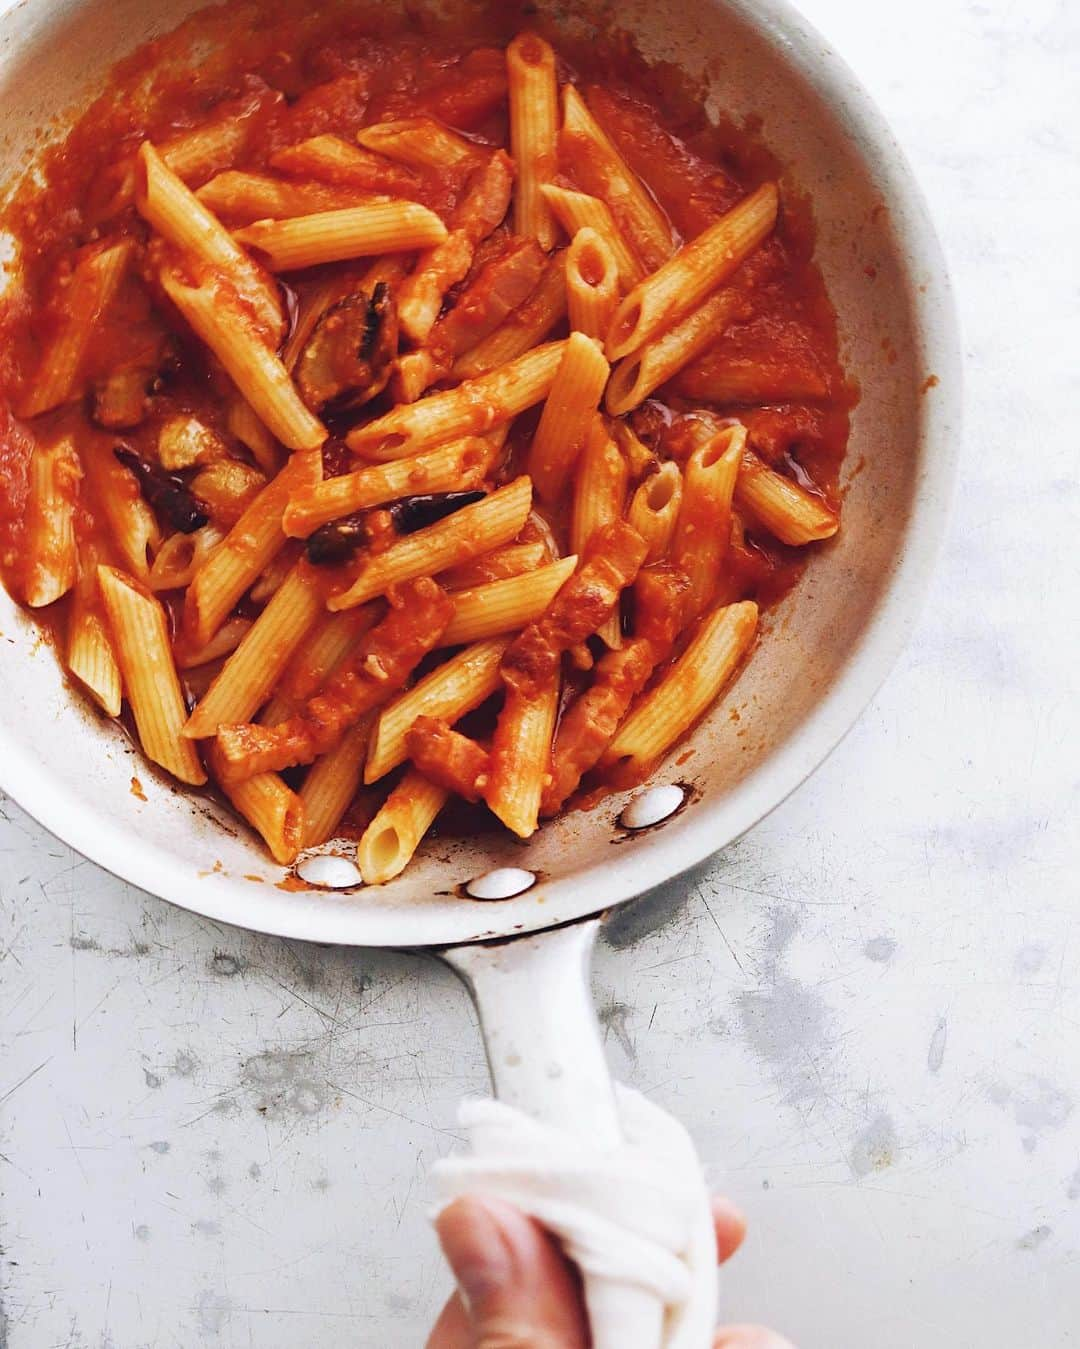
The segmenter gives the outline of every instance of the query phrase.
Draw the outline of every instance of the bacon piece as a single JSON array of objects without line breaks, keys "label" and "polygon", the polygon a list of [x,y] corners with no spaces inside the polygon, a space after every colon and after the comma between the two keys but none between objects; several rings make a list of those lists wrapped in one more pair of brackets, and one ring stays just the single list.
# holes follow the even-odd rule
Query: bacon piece
[{"label": "bacon piece", "polygon": [[468,274],[477,245],[501,223],[509,206],[514,178],[514,163],[504,151],[497,149],[485,166],[475,171],[463,200],[454,212],[449,235],[443,242],[421,254],[411,275],[403,283],[396,298],[402,331],[415,342],[422,343],[427,339],[438,317],[446,292]]},{"label": "bacon piece", "polygon": [[633,528],[620,519],[595,532],[585,550],[582,565],[557,594],[544,616],[524,629],[507,650],[501,667],[505,683],[526,698],[534,698],[556,678],[560,656],[595,632],[613,612],[623,588],[633,582],[646,556],[647,544]]},{"label": "bacon piece", "polygon": [[543,274],[546,257],[534,239],[515,239],[503,252],[486,262],[460,295],[454,307],[436,326],[431,335],[431,348],[437,359],[447,364],[490,334],[533,293]]},{"label": "bacon piece", "polygon": [[593,683],[564,714],[553,746],[551,776],[543,791],[540,813],[546,817],[556,813],[580,783],[581,777],[596,765],[634,699],[647,682],[654,669],[668,657],[681,624],[690,584],[684,572],[670,566],[662,565],[642,570],[635,585],[636,636],[620,649],[607,652],[596,665]]},{"label": "bacon piece", "polygon": [[391,606],[385,618],[367,634],[347,660],[316,695],[310,697],[298,713],[277,725],[235,724],[220,726],[217,741],[226,782],[240,781],[258,773],[309,763],[335,746],[344,732],[367,712],[387,701],[391,694],[400,689],[423,656],[433,649],[452,615],[454,603],[432,579],[424,577],[392,588],[387,597]]},{"label": "bacon piece", "polygon": [[434,324],[425,348],[399,356],[397,379],[392,390],[399,401],[415,401],[426,388],[448,375],[455,359],[484,339],[533,294],[544,271],[546,257],[535,240],[516,240],[474,269],[475,275],[466,284],[453,308]]},{"label": "bacon piece", "polygon": [[487,785],[490,766],[490,755],[482,746],[467,736],[453,729],[443,718],[417,717],[405,738],[408,754],[417,770],[434,784],[446,788],[470,802],[479,802]]}]

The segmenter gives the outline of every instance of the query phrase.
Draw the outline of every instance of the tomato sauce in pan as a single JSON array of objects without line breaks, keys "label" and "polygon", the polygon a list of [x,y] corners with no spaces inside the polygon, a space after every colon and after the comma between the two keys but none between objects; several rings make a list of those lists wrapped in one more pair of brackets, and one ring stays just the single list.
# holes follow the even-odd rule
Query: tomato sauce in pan
[{"label": "tomato sauce in pan", "polygon": [[[23,425],[15,413],[56,324],[57,309],[79,248],[129,236],[143,246],[150,232],[130,201],[132,159],[143,139],[161,143],[210,119],[240,120],[250,129],[244,149],[216,167],[267,173],[276,150],[326,132],[352,140],[360,127],[379,121],[428,114],[481,143],[506,144],[508,124],[504,44],[525,27],[544,27],[529,5],[462,6],[465,18],[435,21],[417,11],[403,18],[353,5],[323,5],[316,11],[274,0],[204,11],[119,63],[100,97],[40,157],[41,174],[16,186],[0,220],[17,244],[18,260],[0,304],[0,573],[14,597],[22,597],[28,461],[34,440],[69,430],[77,442],[107,453],[120,441],[152,459],[154,430],[169,413],[191,413],[226,438],[237,458],[247,457],[226,430],[222,373],[163,300],[144,261],[131,268],[91,345],[79,377],[82,388],[121,366],[167,364],[170,378],[154,396],[154,416],[134,430],[110,433],[91,427],[82,398]],[[630,417],[642,440],[679,459],[685,414],[702,410],[746,423],[750,444],[761,458],[840,508],[839,478],[853,396],[839,363],[835,316],[814,263],[811,205],[785,184],[779,226],[730,282],[746,296],[744,310],[716,343]],[[648,66],[621,37],[568,41],[547,32],[560,56],[559,80],[574,80],[621,153],[650,189],[682,239],[691,238],[780,170],[749,126],[710,125],[694,92],[674,68]],[[727,558],[726,598],[773,604],[791,587],[817,547],[792,549],[751,528]],[[418,172],[411,196],[446,217],[464,186],[460,170]],[[116,560],[92,485],[84,482],[76,524],[80,537],[96,540],[102,560]],[[500,481],[516,475],[536,413],[518,418]],[[58,640],[63,640],[71,596],[34,615]],[[293,299],[320,276],[318,270],[288,277],[287,298]],[[178,67],[194,47],[204,52],[196,79]],[[576,186],[573,157],[560,160],[558,181]],[[556,511],[552,523],[558,535],[566,526]]]}]

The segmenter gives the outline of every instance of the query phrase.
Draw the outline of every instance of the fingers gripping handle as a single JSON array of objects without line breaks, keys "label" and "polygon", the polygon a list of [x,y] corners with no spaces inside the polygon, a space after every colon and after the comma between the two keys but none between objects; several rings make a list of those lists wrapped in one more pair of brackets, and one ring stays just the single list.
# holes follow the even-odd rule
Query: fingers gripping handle
[{"label": "fingers gripping handle", "polygon": [[[459,947],[443,952],[443,957],[464,980],[476,1004],[497,1099],[543,1122],[580,1137],[595,1147],[614,1148],[622,1141],[616,1102],[589,988],[589,964],[600,920],[594,919],[505,943]],[[598,1276],[585,1276],[585,1295],[595,1349],[661,1349],[665,1308],[650,1291]]]}]

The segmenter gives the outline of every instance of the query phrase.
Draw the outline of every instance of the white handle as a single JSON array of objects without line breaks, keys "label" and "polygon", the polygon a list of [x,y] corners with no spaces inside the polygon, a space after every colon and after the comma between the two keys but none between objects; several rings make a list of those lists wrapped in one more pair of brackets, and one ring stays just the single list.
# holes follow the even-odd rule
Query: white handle
[{"label": "white handle", "polygon": [[[506,942],[456,947],[440,953],[466,984],[476,1004],[496,1097],[536,1118],[599,1144],[617,1145],[621,1139],[613,1089],[589,987],[589,965],[601,919],[593,919]],[[593,1333],[593,1349],[660,1349],[665,1309],[651,1293],[589,1276],[585,1282],[586,1304]],[[614,1322],[604,1311],[612,1297],[619,1299],[621,1324],[635,1327],[632,1342],[622,1333],[617,1344],[603,1340],[601,1328]]]}]

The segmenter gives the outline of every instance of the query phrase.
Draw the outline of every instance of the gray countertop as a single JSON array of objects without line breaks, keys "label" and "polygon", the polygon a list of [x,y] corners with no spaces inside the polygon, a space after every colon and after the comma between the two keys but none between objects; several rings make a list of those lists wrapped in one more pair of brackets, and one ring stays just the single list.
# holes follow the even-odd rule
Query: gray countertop
[{"label": "gray countertop", "polygon": [[[691,879],[615,917],[598,956],[594,982],[615,1070],[686,1120],[716,1179],[748,1209],[752,1234],[725,1282],[730,1316],[772,1321],[808,1349],[938,1349],[1073,1345],[1080,1337],[1080,888],[1077,881],[1078,642],[1077,237],[1080,8],[1069,0],[917,0],[895,7],[806,0],[802,8],[854,67],[891,120],[929,196],[957,281],[969,357],[967,443],[951,536],[916,639],[882,692],[828,764],[773,816]],[[18,1349],[58,1346],[418,1346],[448,1285],[427,1220],[427,1169],[455,1143],[455,1105],[487,1081],[473,1014],[451,974],[424,957],[319,949],[219,928],[130,889],[72,854],[5,802],[0,823],[0,1294],[0,1343]]]}]

